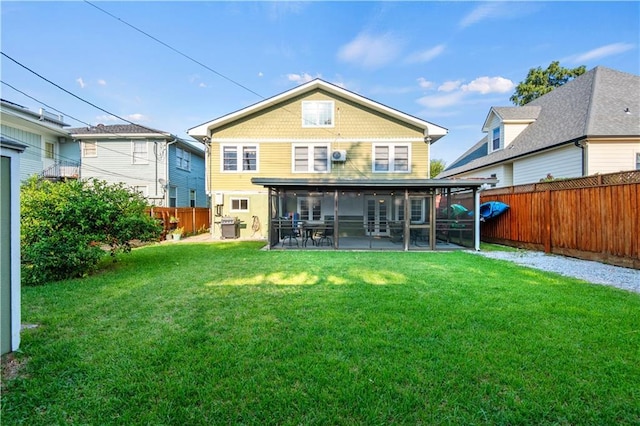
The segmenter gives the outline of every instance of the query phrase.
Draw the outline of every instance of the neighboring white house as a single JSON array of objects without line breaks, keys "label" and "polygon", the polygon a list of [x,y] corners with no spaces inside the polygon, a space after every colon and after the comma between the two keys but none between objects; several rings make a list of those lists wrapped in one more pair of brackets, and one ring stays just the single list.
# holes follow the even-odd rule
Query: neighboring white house
[{"label": "neighboring white house", "polygon": [[204,150],[169,133],[139,125],[129,124],[105,125],[99,124],[95,126],[68,129],[81,158],[81,178],[86,179],[96,178],[111,183],[123,183],[137,190],[147,198],[150,204],[168,207],[209,207],[209,200],[205,191],[205,179]]},{"label": "neighboring white house", "polygon": [[599,66],[523,106],[503,107],[491,107],[482,129],[487,135],[451,164],[438,178],[461,178],[494,177],[499,180],[498,186],[510,186],[537,182],[548,177],[559,178],[576,177],[640,169],[640,76],[634,75]]},{"label": "neighboring white house", "polygon": [[60,115],[53,114],[41,108],[38,112],[32,111],[25,107],[6,100],[0,100],[0,124],[2,136],[26,145],[27,148],[21,158],[21,166],[20,181],[32,175],[37,175],[52,178],[78,177],[80,159],[73,149],[69,150],[67,143],[71,141],[68,131],[64,128],[69,126]]}]

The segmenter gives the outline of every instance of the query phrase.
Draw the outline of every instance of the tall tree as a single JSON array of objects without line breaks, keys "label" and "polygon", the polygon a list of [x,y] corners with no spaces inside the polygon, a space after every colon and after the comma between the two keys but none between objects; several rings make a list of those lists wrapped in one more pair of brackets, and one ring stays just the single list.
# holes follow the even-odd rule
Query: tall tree
[{"label": "tall tree", "polygon": [[522,106],[566,83],[572,79],[585,73],[587,68],[583,65],[572,69],[565,68],[560,66],[558,61],[554,61],[544,70],[540,67],[530,69],[526,79],[518,84],[513,95],[509,98],[515,105]]},{"label": "tall tree", "polygon": [[444,160],[440,159],[432,159],[430,162],[430,177],[433,178],[437,177],[446,167],[446,163]]}]

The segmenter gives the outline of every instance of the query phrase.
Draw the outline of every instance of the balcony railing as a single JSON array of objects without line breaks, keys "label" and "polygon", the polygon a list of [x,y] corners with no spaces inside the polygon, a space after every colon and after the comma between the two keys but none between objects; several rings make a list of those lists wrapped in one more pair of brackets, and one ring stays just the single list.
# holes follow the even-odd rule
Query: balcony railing
[{"label": "balcony railing", "polygon": [[49,167],[44,170],[40,173],[40,177],[46,179],[63,179],[68,178],[75,179],[79,178],[80,172],[80,163],[73,161],[57,161]]}]

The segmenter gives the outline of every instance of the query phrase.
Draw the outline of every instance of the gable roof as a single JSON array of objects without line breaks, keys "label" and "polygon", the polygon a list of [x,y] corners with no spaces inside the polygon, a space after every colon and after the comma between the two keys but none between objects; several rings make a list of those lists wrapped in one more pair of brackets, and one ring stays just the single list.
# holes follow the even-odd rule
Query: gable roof
[{"label": "gable roof", "polygon": [[523,106],[521,107],[492,107],[488,115],[482,128],[483,132],[487,132],[491,130],[489,127],[494,116],[498,116],[502,122],[518,122],[520,123],[525,122],[529,123],[535,121],[539,116],[541,108],[540,106]]},{"label": "gable roof", "polygon": [[181,139],[171,133],[158,130],[148,127],[135,124],[119,124],[111,125],[97,124],[99,125],[88,127],[83,127],[68,129],[72,138],[79,139],[86,139],[103,137],[108,136],[108,139],[119,139],[132,137],[145,138],[156,138],[163,139],[167,141],[175,142],[191,151],[196,152],[203,155],[203,148],[193,144],[186,140]]},{"label": "gable roof", "polygon": [[133,124],[119,124],[111,125],[97,124],[99,125],[88,127],[71,128],[69,131],[73,136],[84,136],[89,135],[93,136],[98,135],[106,135],[110,134],[114,136],[134,135],[154,135],[158,137],[173,137],[170,133],[139,125]]},{"label": "gable roof", "polygon": [[[439,177],[446,177],[488,166],[586,138],[623,137],[640,137],[640,76],[599,66],[586,73],[521,107],[492,108],[489,114],[495,113],[508,119],[530,117],[538,110],[538,117],[504,149],[495,152],[478,157],[477,151],[469,150],[453,162]],[[479,150],[481,141],[473,145]],[[488,124],[489,116],[484,125]]]},{"label": "gable roof", "polygon": [[266,99],[250,106],[212,120],[192,128],[186,132],[191,136],[200,140],[210,135],[209,130],[219,127],[275,105],[282,102],[300,95],[317,89],[321,89],[330,93],[350,100],[354,102],[386,115],[391,116],[401,121],[415,126],[419,128],[424,129],[425,137],[430,137],[432,143],[449,133],[447,129],[427,121],[418,118],[374,101],[338,86],[327,82],[321,79],[315,79],[311,81],[284,92],[278,95]]}]

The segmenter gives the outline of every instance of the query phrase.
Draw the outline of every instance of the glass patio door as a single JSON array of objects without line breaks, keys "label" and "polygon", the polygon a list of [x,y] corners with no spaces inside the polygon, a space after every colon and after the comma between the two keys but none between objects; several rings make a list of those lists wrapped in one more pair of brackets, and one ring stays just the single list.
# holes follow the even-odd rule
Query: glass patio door
[{"label": "glass patio door", "polygon": [[372,196],[366,199],[366,221],[365,226],[367,230],[367,235],[372,236],[389,236],[389,214],[391,207],[391,197]]}]

